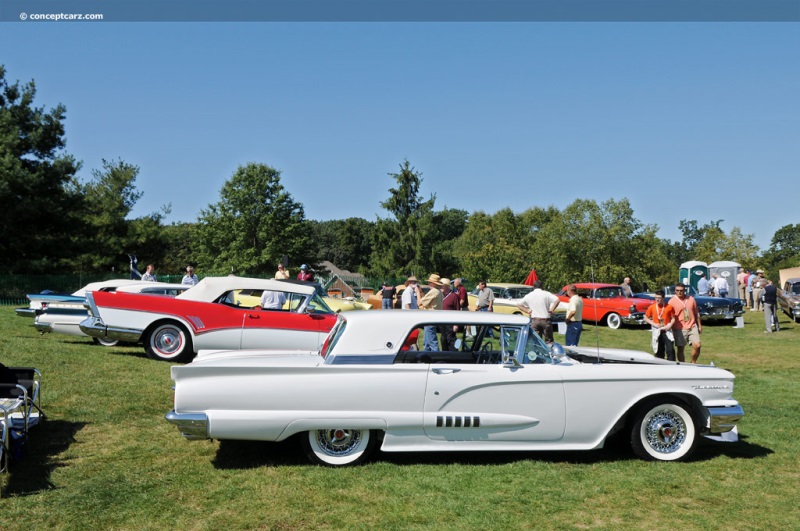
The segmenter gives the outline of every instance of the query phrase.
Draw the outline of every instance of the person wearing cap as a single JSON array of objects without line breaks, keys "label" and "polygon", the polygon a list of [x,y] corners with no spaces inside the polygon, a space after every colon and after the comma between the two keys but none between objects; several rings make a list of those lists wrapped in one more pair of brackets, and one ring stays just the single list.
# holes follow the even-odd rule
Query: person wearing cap
[{"label": "person wearing cap", "polygon": [[401,295],[401,307],[403,310],[418,309],[417,286],[418,281],[416,277],[412,275],[406,280],[405,284],[406,288]]},{"label": "person wearing cap", "polygon": [[314,275],[306,264],[301,264],[300,271],[297,276],[297,280],[312,282],[314,281]]},{"label": "person wearing cap", "polygon": [[283,264],[284,263],[279,263],[277,267],[279,267],[278,268],[274,276],[275,279],[282,280],[287,280],[291,277],[288,271]]},{"label": "person wearing cap", "polygon": [[764,271],[760,269],[756,271],[756,277],[753,283],[753,309],[756,311],[764,311],[762,296],[764,295],[764,291],[767,285],[767,280],[764,276]]},{"label": "person wearing cap", "polygon": [[[427,281],[430,290],[423,296],[418,285],[415,286],[419,303],[419,308],[423,310],[441,310],[443,297],[440,289],[442,285],[439,275],[435,274],[431,274]],[[437,326],[425,326],[423,349],[432,352],[440,350],[438,345],[437,330]]]},{"label": "person wearing cap", "polygon": [[182,279],[181,284],[184,285],[196,285],[199,281],[198,277],[194,273],[194,269],[191,265],[186,268],[186,273]]}]

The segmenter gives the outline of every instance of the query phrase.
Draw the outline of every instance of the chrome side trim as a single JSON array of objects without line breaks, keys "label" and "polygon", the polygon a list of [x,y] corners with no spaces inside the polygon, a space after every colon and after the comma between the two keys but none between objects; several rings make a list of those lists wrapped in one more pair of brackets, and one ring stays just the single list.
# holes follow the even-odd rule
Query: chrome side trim
[{"label": "chrome side trim", "polygon": [[130,329],[111,327],[106,326],[102,319],[95,317],[89,317],[80,323],[79,327],[84,334],[93,337],[113,339],[125,342],[138,342],[144,330],[134,329]]},{"label": "chrome side trim", "polygon": [[177,427],[182,436],[189,440],[199,440],[208,439],[208,416],[204,413],[178,413],[173,410],[165,415],[166,420]]}]

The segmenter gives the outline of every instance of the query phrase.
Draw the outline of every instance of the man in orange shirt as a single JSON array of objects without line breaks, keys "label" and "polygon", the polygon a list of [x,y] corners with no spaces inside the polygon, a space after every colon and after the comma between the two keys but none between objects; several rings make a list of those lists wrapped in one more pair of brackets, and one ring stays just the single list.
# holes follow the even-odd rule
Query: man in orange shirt
[{"label": "man in orange shirt", "polygon": [[653,333],[653,344],[655,357],[662,359],[666,356],[667,360],[671,361],[675,361],[675,355],[672,329],[675,322],[675,315],[674,308],[665,302],[665,293],[662,289],[655,292],[655,303],[648,308],[645,314],[645,321],[649,323],[652,327]]},{"label": "man in orange shirt", "polygon": [[684,350],[687,343],[691,343],[692,347],[692,363],[696,363],[699,357],[701,346],[700,335],[702,332],[702,326],[697,305],[695,300],[692,296],[687,296],[686,287],[682,284],[675,285],[675,295],[670,299],[669,304],[674,310],[676,319],[673,327],[675,343],[677,350],[677,357],[679,362],[685,362]]}]

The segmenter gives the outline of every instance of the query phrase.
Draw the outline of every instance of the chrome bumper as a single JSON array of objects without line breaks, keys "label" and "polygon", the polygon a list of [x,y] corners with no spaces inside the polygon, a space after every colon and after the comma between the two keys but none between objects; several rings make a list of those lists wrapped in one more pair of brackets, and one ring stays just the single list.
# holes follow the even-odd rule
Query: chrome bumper
[{"label": "chrome bumper", "polygon": [[90,316],[80,323],[79,327],[84,334],[93,337],[111,339],[126,342],[134,343],[139,342],[144,330],[110,327],[106,326],[102,319]]},{"label": "chrome bumper", "polygon": [[711,407],[707,408],[709,415],[709,429],[710,433],[723,433],[728,432],[734,428],[738,422],[744,415],[744,411],[740,405],[725,407]]},{"label": "chrome bumper", "polygon": [[623,324],[630,325],[642,325],[646,324],[643,313],[637,313],[632,313],[627,316],[621,316],[621,321],[622,319]]},{"label": "chrome bumper", "polygon": [[189,440],[199,440],[208,439],[208,416],[204,413],[186,413],[180,414],[172,410],[164,416],[166,420],[177,427],[182,436]]},{"label": "chrome bumper", "polygon": [[29,308],[17,308],[15,311],[17,316],[29,318],[34,317],[37,315],[37,311],[33,309]]}]

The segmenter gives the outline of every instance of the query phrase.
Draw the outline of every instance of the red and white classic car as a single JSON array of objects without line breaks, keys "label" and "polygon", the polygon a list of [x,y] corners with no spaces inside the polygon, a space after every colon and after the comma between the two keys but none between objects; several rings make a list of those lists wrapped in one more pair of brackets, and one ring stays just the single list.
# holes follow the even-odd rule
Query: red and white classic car
[{"label": "red and white classic car", "polygon": [[[153,359],[176,362],[188,362],[200,349],[249,349],[253,348],[317,350],[336,321],[335,315],[319,296],[312,285],[301,285],[273,280],[229,276],[225,277],[207,277],[194,287],[173,298],[155,297],[126,293],[90,292],[87,296],[88,318],[81,323],[80,328],[85,334],[95,337],[130,342],[143,342],[147,355]],[[267,310],[242,301],[257,301],[264,291],[282,292],[287,301],[281,310]]]},{"label": "red and white classic car", "polygon": [[[577,293],[583,300],[583,320],[605,324],[612,329],[618,329],[623,323],[627,325],[645,325],[644,315],[648,307],[654,303],[651,299],[629,298],[624,296],[620,285],[600,283],[576,283]],[[569,302],[566,285],[558,295],[561,301]]]}]

